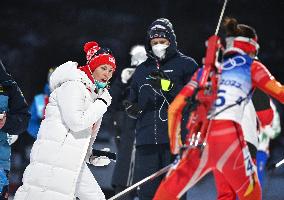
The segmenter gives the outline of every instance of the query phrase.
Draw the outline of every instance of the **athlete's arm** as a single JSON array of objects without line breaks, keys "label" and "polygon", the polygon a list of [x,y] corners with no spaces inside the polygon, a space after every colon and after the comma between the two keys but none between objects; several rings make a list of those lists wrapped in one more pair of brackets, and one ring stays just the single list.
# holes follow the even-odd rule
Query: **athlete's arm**
[{"label": "athlete's arm", "polygon": [[187,103],[186,100],[188,97],[192,95],[197,85],[196,79],[197,73],[195,73],[191,80],[178,94],[169,106],[168,111],[168,128],[171,152],[174,154],[178,154],[179,150],[182,145],[181,137],[180,132],[180,126],[182,118],[182,112]]},{"label": "athlete's arm", "polygon": [[254,107],[261,125],[263,127],[267,125],[270,125],[272,122],[274,114],[273,115],[273,110],[271,107],[270,102],[270,98],[268,95],[258,88],[256,88],[253,94],[252,99]]},{"label": "athlete's arm", "polygon": [[282,103],[284,103],[284,86],[275,79],[264,65],[258,61],[255,61],[252,63],[251,70],[253,84],[254,86],[260,89],[269,95],[273,97]]}]

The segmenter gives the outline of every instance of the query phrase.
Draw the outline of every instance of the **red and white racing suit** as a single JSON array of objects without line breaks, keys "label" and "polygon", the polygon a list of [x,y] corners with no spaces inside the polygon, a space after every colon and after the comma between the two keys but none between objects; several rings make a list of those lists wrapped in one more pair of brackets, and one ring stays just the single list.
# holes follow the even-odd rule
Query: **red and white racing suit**
[{"label": "red and white racing suit", "polygon": [[[252,160],[246,144],[240,124],[246,102],[238,100],[246,98],[249,99],[252,88],[256,87],[273,97],[284,103],[284,87],[272,76],[264,65],[257,61],[254,61],[246,55],[237,54],[223,61],[223,67],[218,90],[218,96],[211,114],[210,126],[207,136],[206,145],[203,151],[197,148],[188,150],[184,152],[181,160],[170,170],[165,179],[161,184],[155,194],[154,200],[173,200],[178,199],[190,188],[209,172],[216,169],[223,177],[235,192],[240,200],[261,200],[261,188],[257,177],[256,168]],[[182,117],[182,111],[186,104],[186,99],[193,94],[194,89],[198,84],[198,71],[190,82],[186,85],[171,104],[168,113],[168,119],[170,143],[172,153],[177,154],[181,145],[179,129]],[[236,106],[229,106],[234,104]]]},{"label": "red and white racing suit", "polygon": [[[264,93],[258,89],[254,93],[250,102],[246,105],[241,123],[242,131],[243,129],[244,138],[247,143],[251,156],[255,165],[256,165],[256,156],[257,150],[259,146],[258,138],[259,134],[258,126],[265,126],[271,124],[274,115],[272,109],[270,105],[270,98]],[[236,200],[236,194],[225,178],[222,173],[217,170],[213,170],[214,177],[215,181],[217,196],[216,200]],[[258,120],[259,125],[257,123]],[[253,101],[255,104],[254,106]],[[258,176],[259,178],[259,173]]]}]

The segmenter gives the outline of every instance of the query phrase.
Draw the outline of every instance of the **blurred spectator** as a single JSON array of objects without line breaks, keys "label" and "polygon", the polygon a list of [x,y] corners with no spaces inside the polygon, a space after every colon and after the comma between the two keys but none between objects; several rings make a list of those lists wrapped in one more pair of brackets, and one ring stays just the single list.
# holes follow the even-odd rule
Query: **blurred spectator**
[{"label": "blurred spectator", "polygon": [[269,144],[271,139],[275,139],[280,133],[281,132],[280,117],[277,110],[275,105],[272,100],[270,100],[270,104],[273,111],[273,119],[271,124],[265,126],[261,126],[260,129],[259,140],[259,144],[257,154],[257,165],[258,175],[260,182],[263,188],[265,174],[266,164],[269,157]]},{"label": "blurred spectator", "polygon": [[[136,120],[128,117],[124,110],[123,103],[116,103],[111,106],[112,110],[112,114],[115,131],[115,135],[117,147],[117,159],[113,174],[112,180],[112,184],[116,194],[123,190],[132,185],[134,167],[135,151],[134,141],[135,135],[135,126]],[[110,90],[110,93],[115,103],[116,102],[122,102],[127,98],[129,94],[131,78],[137,66],[139,65],[147,59],[145,47],[141,45],[133,46],[130,52],[131,58],[131,67],[123,69],[121,76],[116,79]],[[131,193],[126,195],[120,199],[127,200],[131,200],[135,198],[136,192]]]},{"label": "blurred spectator", "polygon": [[11,165],[10,161],[11,151],[11,147],[10,145],[14,143],[18,135],[26,130],[30,116],[28,110],[28,106],[24,97],[20,89],[17,84],[6,70],[1,60],[0,61],[0,200],[7,200],[9,195],[9,190],[8,192],[9,184],[9,174]]},{"label": "blurred spectator", "polygon": [[39,131],[40,124],[41,122],[44,118],[46,105],[48,104],[50,92],[49,81],[51,75],[54,70],[54,68],[50,68],[48,72],[47,81],[44,87],[43,93],[42,93],[35,95],[35,96],[32,103],[30,107],[31,118],[29,122],[29,125],[27,130],[30,135],[35,139],[36,139],[38,131]]},{"label": "blurred spectator", "polygon": [[27,132],[29,134],[22,134],[19,139],[20,143],[15,144],[15,150],[12,154],[11,161],[13,165],[10,172],[11,176],[10,183],[10,192],[11,194],[15,193],[16,189],[22,184],[21,179],[22,181],[22,175],[26,167],[29,163],[30,156],[30,152],[32,145],[36,138],[38,133],[41,121],[44,119],[45,109],[49,99],[50,92],[49,83],[49,79],[51,75],[55,68],[51,68],[48,70],[47,81],[44,86],[43,93],[35,95],[32,103],[29,108],[30,114],[31,114],[31,118],[28,125]]},{"label": "blurred spectator", "polygon": [[[196,62],[191,58],[184,55],[178,51],[177,46],[176,37],[171,22],[167,19],[161,18],[154,21],[149,27],[147,32],[146,49],[148,58],[145,62],[138,66],[134,73],[131,85],[130,96],[126,105],[126,111],[130,117],[137,118],[136,127],[136,148],[134,178],[135,182],[139,181],[166,166],[172,162],[173,158],[170,152],[169,145],[167,117],[167,112],[168,106],[177,94],[190,79],[197,68]],[[152,200],[155,192],[163,177],[162,176],[140,187],[138,191],[138,196],[140,200]]]}]

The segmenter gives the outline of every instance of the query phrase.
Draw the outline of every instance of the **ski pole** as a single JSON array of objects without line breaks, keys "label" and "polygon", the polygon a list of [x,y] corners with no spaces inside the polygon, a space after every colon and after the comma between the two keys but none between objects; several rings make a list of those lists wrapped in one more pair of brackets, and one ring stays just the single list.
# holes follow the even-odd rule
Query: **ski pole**
[{"label": "ski pole", "polygon": [[[128,193],[138,187],[152,180],[169,171],[169,169],[178,163],[181,157],[182,156],[178,155],[175,160],[175,161],[163,168],[147,177],[138,182],[122,191],[109,199],[107,200],[114,200]],[[205,146],[207,144],[205,143],[199,144],[195,143],[197,144],[193,145],[184,146],[180,149],[181,151],[182,152],[186,150],[189,150],[193,148],[197,148],[201,147],[201,148]],[[196,141],[196,139],[193,140]],[[181,152],[180,154],[182,154]],[[198,139],[199,141],[199,138]]]},{"label": "ski pole", "polygon": [[131,186],[117,194],[109,199],[107,200],[114,200],[128,193],[134,189],[142,185],[147,182],[152,180],[167,172],[174,164],[176,162],[172,163],[163,168],[149,176],[145,178]]},{"label": "ski pole", "polygon": [[277,168],[281,166],[283,163],[284,165],[284,159],[282,159],[282,160],[275,164],[275,168]]},{"label": "ski pole", "polygon": [[215,31],[215,35],[217,35],[218,34],[221,23],[225,10],[228,0],[225,0],[223,5],[222,10],[220,14],[217,26]]},{"label": "ski pole", "polygon": [[278,162],[273,164],[269,167],[267,168],[270,170],[272,170],[279,167],[284,164],[284,159],[282,159],[282,160]]}]

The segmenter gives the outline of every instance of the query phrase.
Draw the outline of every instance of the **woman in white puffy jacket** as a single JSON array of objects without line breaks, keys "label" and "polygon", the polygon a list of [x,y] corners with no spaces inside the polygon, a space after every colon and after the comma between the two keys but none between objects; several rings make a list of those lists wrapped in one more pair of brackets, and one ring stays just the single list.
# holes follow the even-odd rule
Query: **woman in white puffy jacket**
[{"label": "woman in white puffy jacket", "polygon": [[98,132],[103,115],[106,111],[111,102],[111,98],[106,87],[108,81],[111,77],[116,67],[114,58],[108,49],[100,48],[96,42],[87,42],[84,47],[84,51],[86,52],[87,62],[85,66],[79,67],[77,63],[69,61],[60,66],[55,70],[50,78],[51,93],[45,113],[45,119],[42,121],[37,139],[34,144],[31,151],[30,162],[25,171],[23,177],[23,185],[17,190],[14,200],[73,200],[77,197],[81,200],[104,200],[105,196],[86,164],[90,160],[92,146]]}]

